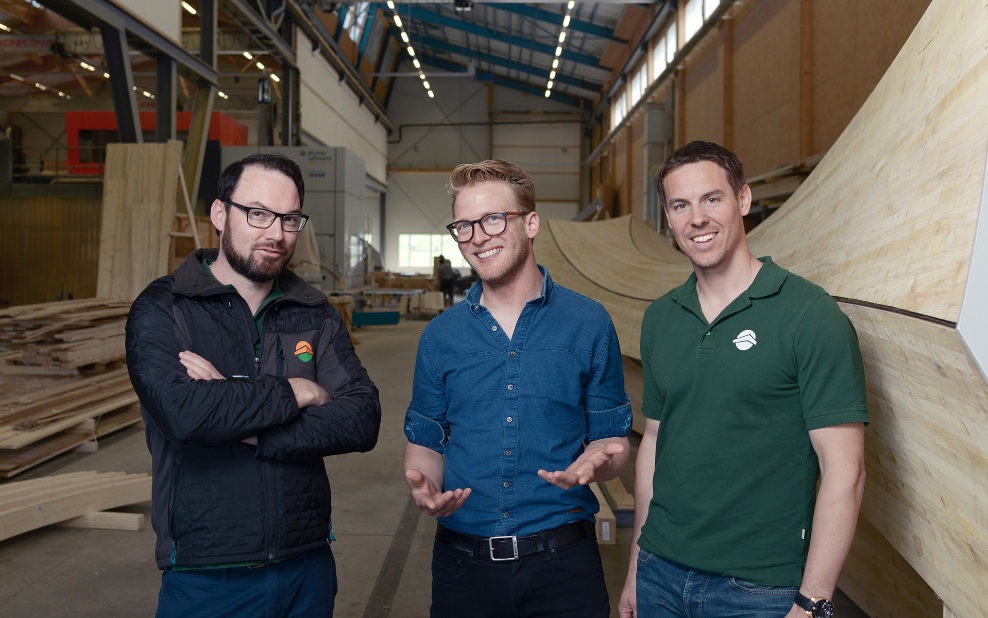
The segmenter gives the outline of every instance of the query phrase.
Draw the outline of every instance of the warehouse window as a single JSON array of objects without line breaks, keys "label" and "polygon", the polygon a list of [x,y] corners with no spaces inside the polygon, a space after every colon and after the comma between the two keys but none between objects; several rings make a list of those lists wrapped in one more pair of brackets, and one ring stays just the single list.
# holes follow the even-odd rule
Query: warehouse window
[{"label": "warehouse window", "polygon": [[631,85],[631,104],[633,105],[637,103],[645,93],[648,84],[647,63],[643,63],[642,65],[632,78]]},{"label": "warehouse window", "polygon": [[431,274],[435,257],[440,254],[450,261],[453,268],[466,269],[460,275],[466,275],[469,271],[469,265],[463,258],[455,241],[447,234],[399,234],[399,268],[414,269]]},{"label": "warehouse window", "polygon": [[704,0],[688,0],[685,9],[684,27],[685,31],[685,39],[688,41],[699,31],[703,24],[704,20],[704,13],[703,8]]},{"label": "warehouse window", "polygon": [[348,33],[351,40],[356,43],[360,41],[367,18],[371,3],[367,1],[362,1],[350,6],[346,13],[344,21],[344,28]]},{"label": "warehouse window", "polygon": [[676,28],[676,23],[674,20],[666,30],[663,36],[657,43],[653,51],[653,81],[659,78],[668,65],[672,62],[675,57],[677,51]]},{"label": "warehouse window", "polygon": [[618,98],[614,102],[611,109],[612,121],[612,128],[619,126],[625,117],[627,112],[626,105],[627,98],[625,92],[622,92]]}]

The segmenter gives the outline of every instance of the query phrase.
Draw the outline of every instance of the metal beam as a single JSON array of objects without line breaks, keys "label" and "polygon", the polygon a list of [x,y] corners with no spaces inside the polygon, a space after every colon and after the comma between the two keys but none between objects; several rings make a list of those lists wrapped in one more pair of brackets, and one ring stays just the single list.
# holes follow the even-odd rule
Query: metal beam
[{"label": "metal beam", "polygon": [[175,60],[160,52],[157,56],[156,93],[155,97],[156,111],[156,133],[155,142],[164,143],[170,140],[176,139],[177,89],[177,70]]},{"label": "metal beam", "polygon": [[126,33],[122,30],[104,23],[100,28],[103,40],[107,65],[109,69],[111,89],[121,143],[142,143],[143,139],[134,89],[134,84],[130,61],[127,52]]},{"label": "metal beam", "polygon": [[145,45],[157,51],[162,52],[174,59],[182,69],[201,80],[216,85],[216,73],[214,68],[206,64],[169,39],[143,23],[109,0],[46,0],[45,6],[66,18],[85,28],[90,28],[106,26],[131,35]]},{"label": "metal beam", "polygon": [[[195,209],[202,173],[202,166],[206,148],[213,105],[217,89],[215,85],[207,85],[197,90],[192,112],[192,116],[186,142],[186,154],[183,167],[189,201]],[[206,213],[209,212],[207,203]]]},{"label": "metal beam", "polygon": [[[556,26],[561,26],[564,16],[563,14],[536,8],[529,4],[513,3],[486,3],[485,7],[495,10],[511,13],[539,21],[547,22]],[[611,29],[588,22],[571,18],[568,29],[622,44],[628,44],[627,40],[616,37]]]},{"label": "metal beam", "polygon": [[[476,80],[482,82],[489,82],[521,92],[540,96],[544,96],[545,87],[513,79],[488,71],[476,70]],[[555,91],[550,95],[551,100],[559,102],[581,109],[590,109],[592,104],[591,100]],[[420,55],[420,62],[450,71],[467,69],[464,66],[444,59],[429,55]]]},{"label": "metal beam", "polygon": [[[461,46],[436,39],[425,39],[427,49],[439,50],[490,63],[511,70],[548,79],[549,65],[540,67],[512,60],[488,53],[472,50]],[[590,82],[558,73],[555,82],[596,93],[602,89],[603,84]]]},{"label": "metal beam", "polygon": [[[408,19],[439,25],[447,28],[459,30],[479,37],[554,57],[557,46],[540,43],[527,38],[509,35],[485,28],[477,24],[458,19],[414,5],[402,7],[399,15],[407,15]],[[591,55],[580,53],[564,47],[561,59],[603,70],[609,70],[600,65],[599,59]],[[392,27],[393,35],[398,38],[398,30]],[[413,48],[418,41],[413,40]],[[435,41],[434,37],[425,40]]]},{"label": "metal beam", "polygon": [[246,18],[254,28],[261,32],[277,53],[285,65],[297,66],[294,51],[290,44],[286,42],[275,28],[249,4],[244,0],[223,0],[234,6],[240,15]]}]

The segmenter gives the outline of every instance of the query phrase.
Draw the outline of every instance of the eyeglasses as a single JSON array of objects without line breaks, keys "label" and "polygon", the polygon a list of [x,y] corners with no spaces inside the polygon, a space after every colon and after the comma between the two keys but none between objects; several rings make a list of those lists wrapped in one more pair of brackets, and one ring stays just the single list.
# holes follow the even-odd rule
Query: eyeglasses
[{"label": "eyeglasses", "polygon": [[283,231],[288,232],[300,232],[304,227],[310,216],[299,213],[278,213],[267,209],[255,207],[248,207],[226,199],[225,203],[238,208],[246,213],[247,221],[249,225],[253,227],[266,229],[271,227],[275,219],[281,219],[281,226]]},{"label": "eyeglasses", "polygon": [[489,236],[496,236],[502,234],[506,229],[507,216],[517,215],[518,216],[529,214],[527,212],[517,211],[515,212],[503,212],[489,213],[485,215],[480,219],[474,220],[462,220],[456,221],[446,226],[446,228],[457,243],[464,243],[469,241],[473,238],[475,224],[480,224],[481,229]]}]

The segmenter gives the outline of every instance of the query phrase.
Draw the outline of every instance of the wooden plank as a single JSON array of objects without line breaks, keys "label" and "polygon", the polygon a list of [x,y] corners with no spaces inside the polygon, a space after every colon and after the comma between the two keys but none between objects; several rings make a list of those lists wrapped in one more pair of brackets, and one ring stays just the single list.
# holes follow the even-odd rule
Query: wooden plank
[{"label": "wooden plank", "polygon": [[121,476],[117,473],[96,474],[97,479],[76,485],[56,493],[48,493],[33,501],[24,501],[17,506],[9,507],[5,504],[0,510],[0,541],[22,533],[89,513],[151,500],[151,478],[144,474],[137,475],[129,474]]},{"label": "wooden plank", "polygon": [[124,530],[135,531],[143,529],[145,524],[145,517],[143,513],[135,513],[111,511],[100,511],[86,514],[60,522],[56,525],[67,527],[114,530]]}]

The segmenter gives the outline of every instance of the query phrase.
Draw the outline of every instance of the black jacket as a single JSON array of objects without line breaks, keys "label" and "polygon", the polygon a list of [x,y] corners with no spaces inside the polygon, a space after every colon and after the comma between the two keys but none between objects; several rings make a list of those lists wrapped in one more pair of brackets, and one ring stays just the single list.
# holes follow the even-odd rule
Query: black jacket
[{"label": "black jacket", "polygon": [[[197,250],[173,274],[152,282],[133,303],[127,324],[126,340],[129,374],[141,402],[148,446],[153,460],[153,526],[157,534],[156,560],[159,568],[264,561],[291,556],[325,544],[330,534],[331,492],[322,457],[341,453],[369,451],[376,443],[382,418],[378,392],[360,363],[339,314],[322,294],[288,271],[278,279],[284,297],[273,301],[264,318],[260,359],[254,355],[257,330],[248,305],[232,287],[221,285],[203,270],[202,258],[216,259],[217,250]],[[289,377],[304,377],[319,383],[331,396],[329,403],[298,410]],[[185,349],[209,360],[226,380],[192,380],[177,357]],[[256,435],[257,447],[241,441]]]}]

